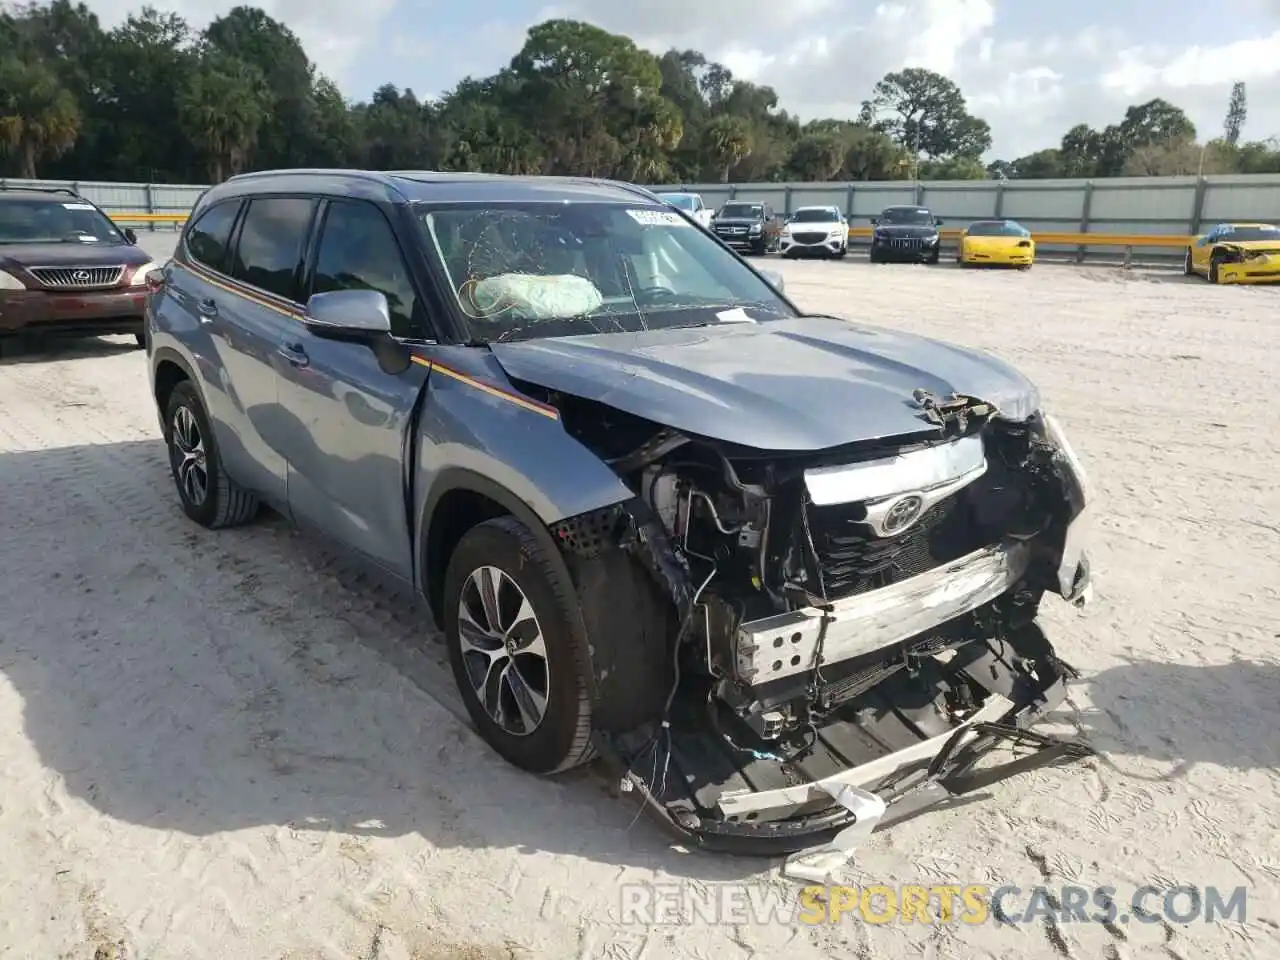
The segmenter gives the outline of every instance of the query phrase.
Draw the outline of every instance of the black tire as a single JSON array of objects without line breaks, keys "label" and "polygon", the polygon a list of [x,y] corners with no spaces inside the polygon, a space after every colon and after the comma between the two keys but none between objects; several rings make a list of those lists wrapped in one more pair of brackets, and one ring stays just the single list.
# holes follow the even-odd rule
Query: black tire
[{"label": "black tire", "polygon": [[[194,385],[188,380],[183,380],[172,389],[166,409],[164,438],[168,449],[171,471],[183,510],[190,519],[207,528],[217,529],[241,525],[253,520],[259,509],[258,499],[238,486],[227,474],[221,462],[216,441],[202,401]],[[193,468],[196,474],[203,465],[203,496],[199,496],[198,477],[192,476]],[[191,443],[190,425],[195,427],[198,444]],[[202,455],[186,453],[186,447],[197,447]],[[195,458],[184,472],[183,465],[191,456]]]},{"label": "black tire", "polygon": [[[511,516],[480,523],[465,534],[450,558],[443,589],[444,632],[455,679],[468,713],[484,738],[503,758],[518,768],[540,775],[552,774],[586,763],[595,757],[592,734],[595,729],[628,729],[658,716],[673,678],[666,653],[671,638],[670,619],[642,571],[622,551],[608,551],[593,559],[576,562],[572,582],[532,531]],[[511,731],[490,714],[477,695],[462,643],[463,595],[473,574],[485,567],[497,568],[524,596],[534,613],[546,652],[546,670],[529,685],[545,693],[545,712],[531,731]],[[605,663],[597,682],[591,683],[592,670]]]},{"label": "black tire", "polygon": [[882,258],[876,250],[872,248],[869,253],[869,262],[874,264],[882,262]]},{"label": "black tire", "polygon": [[1210,283],[1216,284],[1220,283],[1219,268],[1224,259],[1222,255],[1219,251],[1214,251],[1211,255],[1209,264],[1208,275],[1208,279]]},{"label": "black tire", "polygon": [[[572,582],[568,582],[528,528],[510,516],[479,523],[463,536],[450,558],[443,587],[444,631],[455,681],[471,718],[485,740],[508,762],[534,774],[551,774],[592,760],[592,707],[588,684],[591,668],[590,650]],[[478,697],[462,643],[463,597],[473,575],[484,568],[497,568],[523,595],[533,610],[546,652],[545,667],[539,677],[545,697],[545,710],[534,728],[523,733],[507,730],[490,712]],[[511,692],[503,690],[496,695],[509,698]]]},{"label": "black tire", "polygon": [[932,254],[926,259],[926,263],[932,265],[938,264],[940,259],[940,249],[936,247]]},{"label": "black tire", "polygon": [[134,334],[135,343],[138,348],[146,348],[146,341],[145,334],[141,333]]},{"label": "black tire", "polygon": [[1193,276],[1195,273],[1192,263],[1192,250],[1189,246],[1185,253],[1183,268],[1183,272],[1184,276]]},{"label": "black tire", "polygon": [[848,250],[847,246],[842,246],[835,254],[836,259],[844,259],[847,255]]}]

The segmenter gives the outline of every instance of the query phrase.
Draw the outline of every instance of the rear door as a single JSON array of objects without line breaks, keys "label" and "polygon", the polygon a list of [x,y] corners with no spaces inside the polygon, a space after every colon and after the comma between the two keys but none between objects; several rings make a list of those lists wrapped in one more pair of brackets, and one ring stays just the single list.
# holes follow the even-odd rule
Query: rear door
[{"label": "rear door", "polygon": [[255,197],[248,199],[232,242],[228,268],[230,282],[224,289],[215,291],[200,309],[212,311],[211,334],[227,396],[252,475],[241,481],[276,505],[284,504],[286,490],[286,460],[279,448],[279,436],[288,426],[278,401],[280,357],[276,351],[290,317],[302,311],[298,302],[303,250],[317,203],[313,198],[297,196]]},{"label": "rear door", "polygon": [[153,346],[171,346],[170,340],[176,341],[180,352],[195,359],[194,370],[201,382],[202,393],[222,459],[230,473],[245,486],[249,486],[253,468],[240,440],[244,428],[218,365],[212,337],[218,324],[217,299],[228,294],[222,283],[228,268],[232,236],[243,203],[238,197],[222,201],[205,208],[187,229],[176,251],[173,264],[167,268],[164,295],[151,298],[156,320]]},{"label": "rear door", "polygon": [[[296,318],[289,321],[279,349],[289,358],[282,369],[280,400],[294,428],[285,440],[288,463],[287,496],[294,519],[349,547],[405,581],[412,581],[413,565],[405,470],[408,433],[428,369],[412,362],[403,367],[386,363],[397,351],[375,350],[371,345],[316,337]],[[374,289],[388,296],[394,337],[420,339],[427,335],[423,306],[415,287],[400,242],[383,210],[373,202],[346,199],[325,201],[312,254],[307,295],[341,289]]]}]

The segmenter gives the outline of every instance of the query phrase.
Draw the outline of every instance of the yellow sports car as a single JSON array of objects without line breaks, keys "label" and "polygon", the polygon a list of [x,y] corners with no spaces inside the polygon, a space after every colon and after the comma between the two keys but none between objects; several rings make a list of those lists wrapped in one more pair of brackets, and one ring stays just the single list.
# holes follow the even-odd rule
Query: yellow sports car
[{"label": "yellow sports car", "polygon": [[959,241],[958,262],[963,266],[984,264],[1016,266],[1022,269],[1031,268],[1035,258],[1035,243],[1029,230],[1012,220],[985,220],[972,223],[960,234]]},{"label": "yellow sports car", "polygon": [[1247,284],[1280,282],[1280,227],[1271,224],[1251,223],[1224,223],[1195,238],[1185,255],[1184,270],[1185,275],[1204,275],[1211,283],[1232,284]]}]

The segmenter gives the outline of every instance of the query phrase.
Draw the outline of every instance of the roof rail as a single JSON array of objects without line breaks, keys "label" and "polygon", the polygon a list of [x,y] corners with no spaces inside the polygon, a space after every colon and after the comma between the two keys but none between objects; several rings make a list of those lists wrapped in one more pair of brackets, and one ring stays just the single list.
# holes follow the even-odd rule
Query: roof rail
[{"label": "roof rail", "polygon": [[15,185],[6,180],[0,180],[0,190],[28,192],[59,193],[77,197],[82,196],[72,188],[64,187],[23,186]]}]

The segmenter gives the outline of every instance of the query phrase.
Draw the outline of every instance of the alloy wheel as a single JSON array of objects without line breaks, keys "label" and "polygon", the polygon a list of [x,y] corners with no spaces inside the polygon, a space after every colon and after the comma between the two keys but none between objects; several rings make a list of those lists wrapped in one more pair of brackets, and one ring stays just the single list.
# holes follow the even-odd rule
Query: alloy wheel
[{"label": "alloy wheel", "polygon": [[185,405],[178,408],[173,419],[171,434],[171,447],[175,462],[175,471],[178,484],[183,494],[194,508],[203,505],[208,495],[208,476],[207,457],[204,439],[198,422],[190,407]]},{"label": "alloy wheel", "polygon": [[510,576],[497,567],[485,566],[473,571],[463,583],[458,610],[458,637],[465,669],[477,699],[488,716],[505,732],[514,736],[528,736],[540,726],[546,713],[549,690],[549,666],[544,638],[536,613],[522,590]]}]

